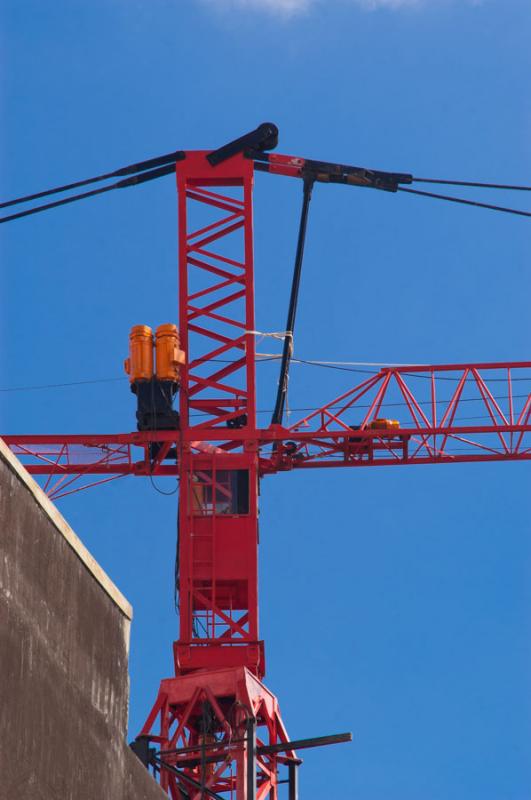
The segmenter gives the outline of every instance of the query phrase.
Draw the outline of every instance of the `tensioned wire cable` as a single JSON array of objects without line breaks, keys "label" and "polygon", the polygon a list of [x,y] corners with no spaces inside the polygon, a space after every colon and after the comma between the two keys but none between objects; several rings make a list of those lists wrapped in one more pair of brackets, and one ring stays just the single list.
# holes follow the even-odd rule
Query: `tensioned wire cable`
[{"label": "tensioned wire cable", "polygon": [[[339,362],[313,361],[301,359],[292,359],[292,363],[297,363],[342,371],[369,374],[378,374],[381,370],[360,369],[347,366],[342,366],[341,363],[348,364],[348,362]],[[427,380],[431,380],[431,374],[425,374],[421,372],[401,372],[401,374],[411,378],[417,378]],[[459,382],[462,378],[443,375],[437,375],[437,381]],[[411,366],[426,367],[425,373],[430,373],[429,365],[383,365],[382,363],[381,367],[391,369],[398,366]],[[527,381],[531,380],[531,375],[522,377],[512,377],[511,381]],[[489,378],[488,382],[506,382],[507,378]],[[468,381],[475,381],[474,377],[472,376],[466,379]],[[460,371],[458,367],[455,371]]]},{"label": "tensioned wire cable", "polygon": [[[0,223],[5,223],[74,202],[83,199],[98,195],[116,189],[125,188],[152,180],[169,174],[175,171],[174,162],[169,164],[152,170],[144,172],[103,187],[79,194],[71,196],[6,216],[0,218]],[[7,205],[20,201],[16,201],[10,201]],[[52,193],[57,190],[53,190],[48,193]]]},{"label": "tensioned wire cable", "polygon": [[87,380],[67,382],[51,384],[37,385],[31,385],[19,387],[14,387],[0,388],[0,392],[4,393],[17,392],[40,390],[60,388],[94,384],[99,384],[115,382],[120,382],[128,380],[126,377],[118,377],[116,378],[110,378]]},{"label": "tensioned wire cable", "polygon": [[[298,359],[292,359],[293,363],[360,374],[367,374],[376,375],[383,369],[390,369],[407,366],[426,367],[426,373],[430,372],[429,365],[419,364],[396,364],[384,362],[339,362],[319,360]],[[128,377],[107,378],[55,383],[0,388],[0,393],[35,391],[69,387],[127,381]],[[281,355],[257,357],[256,362],[257,364],[280,360]],[[431,380],[431,375],[418,372],[411,373],[403,372],[408,377]],[[438,375],[437,380],[453,382],[458,382],[461,378],[449,376]],[[527,376],[517,377],[512,376],[510,381],[515,382],[531,381],[531,374]],[[488,378],[489,382],[506,382],[507,378]],[[212,362],[221,363],[232,363],[224,359],[212,359]],[[381,369],[368,369],[371,365]],[[474,380],[473,376],[467,380]],[[456,371],[460,370],[458,365]],[[506,369],[504,366],[499,369]]]},{"label": "tensioned wire cable", "polygon": [[[172,173],[175,165],[171,162],[169,165],[134,176],[103,187],[79,194],[9,215],[0,218],[0,224],[8,222],[78,201],[111,191],[115,189],[124,188],[146,182],[163,176]],[[465,205],[526,217],[531,217],[531,212],[460,198],[398,186],[397,191],[404,192],[434,199]],[[3,204],[4,207],[24,200],[18,199]],[[523,190],[527,190],[527,187],[518,187]]]},{"label": "tensioned wire cable", "polygon": [[446,185],[472,187],[475,188],[485,188],[501,190],[531,191],[531,186],[508,184],[502,184],[456,180],[428,178],[413,177],[412,181],[415,182]]},{"label": "tensioned wire cable", "polygon": [[[15,198],[0,203],[0,209],[7,208],[86,186],[116,177],[132,176],[115,183],[8,215],[0,218],[0,223],[8,222],[110,191],[114,189],[123,188],[155,179],[171,173],[177,161],[183,160],[186,156],[185,151],[175,151],[170,153],[137,162],[106,173]],[[509,191],[531,191],[531,186],[514,184],[502,184],[486,182],[417,177],[410,176],[410,182],[446,185]],[[531,217],[531,212],[490,204],[397,186],[397,190],[419,195],[521,216]]]},{"label": "tensioned wire cable", "polygon": [[42,198],[55,194],[61,193],[85,186],[115,177],[121,177],[175,163],[184,157],[183,151],[175,151],[175,152],[156,157],[131,164],[113,171],[102,174],[78,181],[31,194],[0,203],[0,209]]},{"label": "tensioned wire cable", "polygon": [[[122,382],[129,379],[120,377],[120,378],[99,379],[55,384],[37,385],[25,387],[2,388],[0,392],[15,392],[52,389],[57,388],[79,386],[89,384],[100,384],[112,382]],[[290,413],[304,413],[318,411],[322,406],[312,406],[310,407],[295,407],[290,409]],[[455,422],[485,419],[490,419],[489,414],[479,415],[456,418]],[[396,401],[384,404],[386,409],[408,407],[407,403],[403,401]],[[304,363],[313,366],[335,367],[329,362],[304,362],[299,360],[299,363]],[[470,398],[461,398],[459,403],[481,402],[480,396]],[[512,400],[529,398],[529,394],[512,394]],[[447,404],[452,398],[435,399],[436,405]],[[257,409],[256,414],[268,414],[272,412],[272,408]],[[509,400],[509,395],[493,395],[493,400]],[[420,406],[432,406],[432,400],[418,400]],[[358,404],[354,407],[358,410],[369,408],[370,404]],[[189,415],[195,417],[207,416],[206,413],[199,412]],[[531,376],[523,378],[513,378],[512,380],[531,381]],[[341,405],[327,407],[331,409],[342,409]],[[427,377],[412,373],[410,377]],[[175,490],[168,493],[161,491],[161,494],[175,494]],[[370,374],[378,374],[375,370]],[[153,487],[159,491],[158,487]]]},{"label": "tensioned wire cable", "polygon": [[524,211],[508,207],[501,206],[445,195],[398,186],[396,191],[404,192],[420,196],[466,205],[478,207],[501,212],[527,217],[531,217],[531,212]]}]

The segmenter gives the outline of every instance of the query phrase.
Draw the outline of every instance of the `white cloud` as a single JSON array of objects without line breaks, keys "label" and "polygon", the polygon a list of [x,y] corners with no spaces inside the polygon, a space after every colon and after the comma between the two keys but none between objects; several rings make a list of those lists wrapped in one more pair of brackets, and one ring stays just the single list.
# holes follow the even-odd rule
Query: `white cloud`
[{"label": "white cloud", "polygon": [[379,8],[389,8],[393,9],[418,6],[422,4],[426,5],[425,0],[355,0],[355,3],[359,6],[368,10],[375,10]]},{"label": "white cloud", "polygon": [[[386,9],[395,10],[411,8],[424,8],[438,4],[452,2],[457,0],[200,0],[212,8],[221,11],[258,11],[266,12],[287,18],[302,14],[320,5],[322,7],[334,3],[339,6],[339,3],[352,5],[366,11],[375,11],[379,9]],[[470,5],[480,5],[483,0],[458,0]]]},{"label": "white cloud", "polygon": [[292,16],[306,11],[315,5],[315,0],[205,0],[211,6],[220,10],[240,9],[247,10],[266,11],[286,16]]}]

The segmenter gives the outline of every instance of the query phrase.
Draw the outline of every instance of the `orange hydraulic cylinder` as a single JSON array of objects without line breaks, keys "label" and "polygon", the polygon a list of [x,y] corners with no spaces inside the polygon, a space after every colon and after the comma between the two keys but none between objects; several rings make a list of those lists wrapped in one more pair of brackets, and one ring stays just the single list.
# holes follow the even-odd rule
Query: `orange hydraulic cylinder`
[{"label": "orange hydraulic cylinder", "polygon": [[156,359],[156,376],[158,380],[167,380],[178,383],[180,374],[180,366],[185,363],[185,354],[180,348],[180,342],[178,330],[176,325],[169,323],[159,325],[156,331],[155,341]]},{"label": "orange hydraulic cylinder", "polygon": [[153,335],[152,330],[149,326],[141,325],[137,325],[132,327],[129,338],[129,358],[125,360],[124,365],[125,370],[129,377],[130,382],[133,383],[138,380],[150,380],[153,376]]}]

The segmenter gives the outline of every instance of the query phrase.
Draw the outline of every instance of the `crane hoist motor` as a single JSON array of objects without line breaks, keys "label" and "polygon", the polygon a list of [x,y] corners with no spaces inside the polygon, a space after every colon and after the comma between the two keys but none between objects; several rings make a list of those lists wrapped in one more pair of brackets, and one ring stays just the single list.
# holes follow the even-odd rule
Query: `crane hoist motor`
[{"label": "crane hoist motor", "polygon": [[181,367],[185,362],[185,354],[180,348],[178,327],[170,322],[158,326],[154,335],[151,327],[144,325],[137,325],[132,327],[129,338],[129,356],[124,363],[125,370],[129,377],[131,391],[137,396],[137,427],[138,431],[157,430],[174,430],[179,428],[179,413],[173,409],[174,398],[179,388]]}]

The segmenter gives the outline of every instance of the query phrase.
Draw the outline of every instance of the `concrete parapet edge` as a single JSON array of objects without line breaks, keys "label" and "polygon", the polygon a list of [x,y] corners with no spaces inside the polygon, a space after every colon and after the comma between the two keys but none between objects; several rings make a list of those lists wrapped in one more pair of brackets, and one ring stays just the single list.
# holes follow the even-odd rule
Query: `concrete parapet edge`
[{"label": "concrete parapet edge", "polygon": [[53,503],[0,437],[0,459],[16,474],[29,490],[37,503],[50,520],[56,529],[64,538],[86,568],[128,620],[132,620],[133,614],[132,606],[111,580],[71,528]]}]

